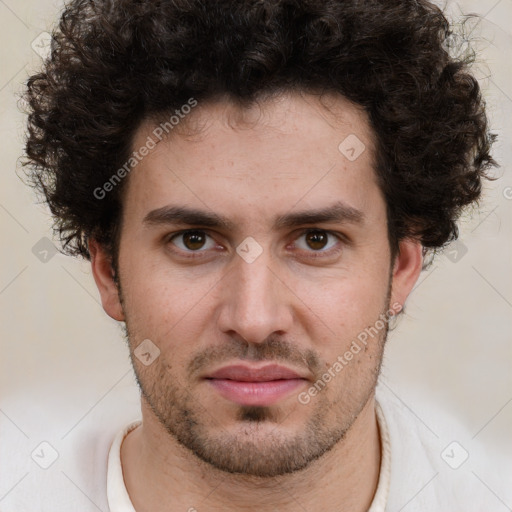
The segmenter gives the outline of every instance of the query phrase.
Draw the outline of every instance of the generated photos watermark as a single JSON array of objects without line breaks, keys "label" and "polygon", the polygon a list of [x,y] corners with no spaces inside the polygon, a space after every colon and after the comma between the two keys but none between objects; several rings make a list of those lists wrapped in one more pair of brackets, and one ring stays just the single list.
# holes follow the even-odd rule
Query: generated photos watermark
[{"label": "generated photos watermark", "polygon": [[400,303],[395,302],[388,311],[379,315],[379,319],[371,326],[366,328],[358,334],[357,339],[353,340],[348,350],[343,354],[338,356],[336,360],[328,369],[307,391],[301,392],[298,396],[299,403],[306,405],[310,403],[311,399],[326,387],[328,383],[336,377],[363,348],[367,345],[369,337],[373,339],[376,336],[383,330],[390,321],[393,318],[404,308]]},{"label": "generated photos watermark", "polygon": [[189,98],[185,104],[179,109],[175,109],[175,115],[173,115],[166,121],[159,124],[147,138],[145,143],[137,150],[133,152],[126,162],[100,187],[95,188],[93,192],[94,197],[99,200],[103,199],[135,168],[164,137],[165,135],[170,133],[191,111],[199,103],[193,98]]}]

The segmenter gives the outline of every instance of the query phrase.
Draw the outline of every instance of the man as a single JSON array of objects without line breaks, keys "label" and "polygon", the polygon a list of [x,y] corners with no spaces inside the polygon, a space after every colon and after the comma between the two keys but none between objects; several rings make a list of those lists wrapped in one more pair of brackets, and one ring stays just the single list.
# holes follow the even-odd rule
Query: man
[{"label": "man", "polygon": [[425,1],[200,1],[75,0],[66,6],[44,70],[29,79],[27,97],[31,108],[26,160],[33,180],[48,201],[66,252],[89,258],[106,314],[125,324],[132,363],[141,392],[142,419],[120,431],[109,448],[106,491],[110,511],[252,510],[265,511],[394,511],[410,505],[409,510],[482,510],[486,505],[476,490],[466,494],[467,481],[440,477],[420,496],[409,499],[440,456],[390,397],[376,398],[375,392],[389,325],[400,314],[424,264],[424,256],[457,236],[456,221],[463,208],[477,200],[488,168],[494,164],[483,101],[466,61],[456,61],[447,53],[449,27],[440,9]]}]

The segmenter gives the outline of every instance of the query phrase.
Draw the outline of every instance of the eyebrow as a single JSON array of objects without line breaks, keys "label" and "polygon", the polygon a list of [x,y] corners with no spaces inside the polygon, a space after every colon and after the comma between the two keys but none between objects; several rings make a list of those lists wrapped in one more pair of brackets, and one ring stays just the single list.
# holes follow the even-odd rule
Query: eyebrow
[{"label": "eyebrow", "polygon": [[[189,225],[193,226],[197,225],[229,231],[235,230],[235,225],[231,220],[212,212],[181,206],[168,205],[151,211],[144,217],[143,224],[148,226],[172,224]],[[274,223],[274,229],[291,228],[306,224],[312,224],[332,222],[362,224],[365,218],[363,212],[340,201],[327,207],[284,214],[276,217]]]}]

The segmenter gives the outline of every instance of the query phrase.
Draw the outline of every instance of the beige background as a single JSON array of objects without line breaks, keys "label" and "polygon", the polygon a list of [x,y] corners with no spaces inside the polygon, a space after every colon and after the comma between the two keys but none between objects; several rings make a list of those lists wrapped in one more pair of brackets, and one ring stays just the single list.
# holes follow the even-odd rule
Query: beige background
[{"label": "beige background", "polygon": [[[68,439],[80,433],[85,424],[98,424],[115,416],[120,425],[138,415],[138,395],[119,325],[103,313],[88,264],[57,254],[44,263],[33,254],[33,247],[44,237],[51,238],[51,221],[45,206],[35,204],[33,192],[21,183],[16,174],[23,145],[24,117],[18,112],[16,96],[29,73],[42,63],[34,40],[56,20],[62,2],[43,0],[0,0],[0,224],[1,228],[0,305],[0,431],[3,438],[22,440],[27,452],[17,454],[20,463],[2,468],[2,453],[9,447],[0,444],[0,509],[7,512],[15,494],[25,492],[29,482],[37,481],[39,468],[29,460],[31,451],[45,439],[61,453],[66,453]],[[512,170],[512,59],[512,0],[449,1],[447,9],[454,16],[472,11],[484,16],[471,33],[479,38],[480,57],[475,68],[487,101],[493,129],[500,135],[494,154],[502,166],[495,172],[502,178],[487,187],[480,211],[462,222],[460,243],[454,247],[462,257],[454,263],[451,252],[437,257],[430,269],[422,274],[409,300],[406,315],[390,338],[381,379],[444,444],[458,439],[470,453],[467,469],[475,474],[475,485],[483,485],[496,496],[496,511],[512,510],[512,496],[495,477],[507,467],[510,479],[512,408]],[[472,462],[472,445],[482,442],[497,471],[484,471]],[[439,421],[434,407],[447,411],[467,427],[466,434],[450,421]]]}]

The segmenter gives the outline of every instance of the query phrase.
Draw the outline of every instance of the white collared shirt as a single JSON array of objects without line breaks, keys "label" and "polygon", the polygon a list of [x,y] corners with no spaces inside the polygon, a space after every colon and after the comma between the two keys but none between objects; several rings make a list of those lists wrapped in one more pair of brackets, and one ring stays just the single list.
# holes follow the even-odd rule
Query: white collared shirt
[{"label": "white collared shirt", "polygon": [[[380,378],[376,393],[377,411],[382,448],[381,465],[377,489],[369,512],[497,512],[512,506],[512,472],[508,448],[501,438],[492,439],[492,424],[477,435],[470,431],[451,413],[441,409],[438,403],[416,399],[406,404],[407,393],[400,391],[401,399]],[[127,396],[126,390],[118,388],[107,397],[103,408],[95,408],[62,440],[62,434],[43,433],[39,440],[26,437],[0,415],[0,508],[5,511],[28,512],[135,512],[124,483],[120,459],[121,441],[129,430],[140,424],[140,420],[128,424],[128,419],[139,413],[139,396]],[[47,413],[53,416],[63,415],[61,407]],[[42,455],[47,465],[42,465],[39,460]],[[132,390],[129,382],[126,387]]]}]

